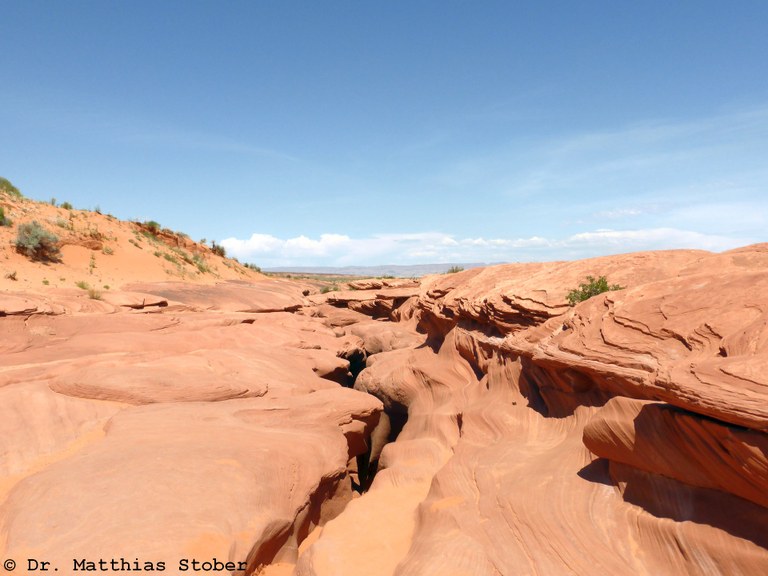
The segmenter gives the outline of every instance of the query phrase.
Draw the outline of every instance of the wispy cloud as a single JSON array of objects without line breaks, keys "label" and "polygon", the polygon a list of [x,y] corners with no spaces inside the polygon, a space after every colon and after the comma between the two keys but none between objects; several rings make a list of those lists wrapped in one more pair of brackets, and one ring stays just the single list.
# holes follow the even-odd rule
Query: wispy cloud
[{"label": "wispy cloud", "polygon": [[[168,122],[158,121],[142,116],[131,116],[120,110],[109,109],[87,96],[78,94],[60,102],[27,100],[11,95],[4,95],[1,101],[15,116],[23,117],[30,126],[69,136],[76,135],[80,141],[92,141],[102,146],[108,146],[115,143],[139,147],[150,147],[168,150],[199,150],[203,152],[245,155],[273,160],[296,162],[298,158],[284,151],[247,138],[235,138],[216,131],[210,131],[188,126],[180,127]],[[74,99],[77,103],[66,103]]]},{"label": "wispy cloud", "polygon": [[626,208],[618,208],[607,210],[598,211],[593,214],[597,219],[621,219],[640,215],[646,213],[646,210],[640,208],[628,207]]},{"label": "wispy cloud", "polygon": [[728,111],[700,118],[659,120],[628,124],[611,129],[564,133],[536,139],[511,137],[506,145],[494,147],[485,153],[465,157],[434,177],[435,186],[451,191],[473,188],[486,197],[501,202],[514,202],[521,212],[548,202],[551,214],[575,209],[582,211],[579,217],[615,218],[641,215],[618,210],[644,210],[646,205],[670,203],[693,206],[729,191],[728,199],[752,201],[765,195],[765,185],[768,180],[768,167],[764,161],[768,139],[768,104],[748,109]]},{"label": "wispy cloud", "polygon": [[228,252],[242,260],[257,263],[262,266],[321,265],[337,266],[356,265],[435,263],[452,262],[487,262],[548,260],[589,257],[605,254],[647,250],[685,248],[720,251],[751,243],[753,239],[712,235],[672,228],[651,228],[653,229],[619,230],[602,229],[578,233],[562,238],[548,238],[537,236],[525,238],[462,238],[435,232],[375,235],[362,238],[354,238],[340,234],[323,234],[314,239],[305,236],[283,239],[264,234],[254,234],[248,239],[227,238],[221,242]]}]

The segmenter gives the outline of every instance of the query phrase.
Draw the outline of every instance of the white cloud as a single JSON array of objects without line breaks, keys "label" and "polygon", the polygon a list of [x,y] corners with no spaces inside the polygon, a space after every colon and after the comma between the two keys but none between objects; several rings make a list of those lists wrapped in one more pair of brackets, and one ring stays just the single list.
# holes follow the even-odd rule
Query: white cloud
[{"label": "white cloud", "polygon": [[229,254],[247,262],[253,262],[263,267],[278,266],[329,266],[463,262],[538,261],[588,257],[614,253],[663,249],[703,249],[713,251],[721,251],[752,243],[758,240],[702,233],[681,229],[660,227],[634,230],[600,229],[578,233],[562,238],[547,238],[536,236],[525,238],[457,238],[452,235],[432,232],[403,234],[385,234],[359,238],[338,234],[323,234],[317,239],[301,236],[285,239],[263,234],[254,234],[248,239],[227,238],[221,242]]},{"label": "white cloud", "polygon": [[589,247],[604,247],[607,252],[645,250],[676,248],[703,249],[713,251],[721,251],[737,247],[750,242],[750,240],[727,237],[671,228],[655,228],[651,229],[631,230],[622,231],[606,229],[572,235],[560,244],[564,247],[570,248]]},{"label": "white cloud", "polygon": [[595,218],[616,219],[642,215],[645,211],[639,208],[615,208],[617,209],[599,211],[594,214]]}]

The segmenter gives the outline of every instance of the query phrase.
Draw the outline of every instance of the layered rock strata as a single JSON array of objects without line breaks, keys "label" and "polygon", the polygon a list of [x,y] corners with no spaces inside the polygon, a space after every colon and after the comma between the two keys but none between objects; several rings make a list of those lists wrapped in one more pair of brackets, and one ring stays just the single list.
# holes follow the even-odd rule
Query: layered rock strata
[{"label": "layered rock strata", "polygon": [[[768,379],[768,245],[758,245],[720,254],[695,251],[640,253],[572,262],[503,265],[426,278],[418,285],[358,284],[355,290],[303,297],[303,287],[285,281],[202,287],[142,284],[98,302],[67,291],[58,295],[6,294],[2,297],[0,390],[0,557],[48,557],[65,564],[71,554],[115,556],[146,550],[146,560],[198,556],[246,563],[240,573],[321,575],[568,574],[768,574]],[[624,287],[570,307],[565,296],[588,275],[605,276]]]},{"label": "layered rock strata", "polygon": [[[386,414],[407,414],[407,421],[396,442],[385,447],[371,490],[341,516],[329,523],[315,543],[300,557],[297,574],[352,574],[349,565],[373,574],[756,574],[768,571],[766,400],[768,385],[761,368],[766,361],[768,254],[765,244],[718,255],[692,251],[635,254],[566,263],[506,265],[432,278],[423,282],[410,323],[424,335],[424,344],[374,355],[355,385],[382,400]],[[626,289],[598,296],[570,309],[565,295],[588,275],[604,275]],[[346,539],[352,525],[373,525],[378,529],[354,534],[352,546]],[[383,513],[396,501],[401,517]]]}]

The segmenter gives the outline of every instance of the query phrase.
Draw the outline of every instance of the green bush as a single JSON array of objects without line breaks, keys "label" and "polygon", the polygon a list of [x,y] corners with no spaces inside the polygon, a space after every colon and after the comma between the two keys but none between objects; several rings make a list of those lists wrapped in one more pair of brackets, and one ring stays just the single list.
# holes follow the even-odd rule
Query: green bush
[{"label": "green bush", "polygon": [[446,274],[451,274],[460,272],[464,270],[464,268],[460,266],[456,266],[454,265],[449,268],[446,272]]},{"label": "green bush", "polygon": [[34,222],[21,224],[19,227],[15,244],[17,251],[34,260],[51,261],[56,261],[60,258],[60,253],[58,245],[59,240],[57,236],[43,228],[37,221],[32,221]]},{"label": "green bush", "polygon": [[585,282],[581,283],[578,288],[570,291],[567,296],[567,300],[571,306],[597,295],[609,291],[621,290],[625,288],[617,284],[609,285],[606,276],[601,276],[597,279],[590,275],[588,275]]},{"label": "green bush", "polygon": [[213,253],[217,255],[222,257],[226,257],[226,251],[224,247],[218,244],[214,241],[212,241],[211,245],[211,249]]},{"label": "green bush", "polygon": [[0,192],[8,194],[19,198],[23,197],[20,191],[8,180],[6,178],[0,177]]},{"label": "green bush", "polygon": [[142,227],[149,232],[156,235],[161,231],[161,226],[158,222],[154,221],[146,221],[142,223]]},{"label": "green bush", "polygon": [[12,225],[12,221],[5,216],[4,209],[1,205],[0,207],[0,226],[10,226]]},{"label": "green bush", "polygon": [[194,264],[198,269],[202,273],[206,273],[210,272],[210,269],[201,255],[195,254],[192,258]]},{"label": "green bush", "polygon": [[69,210],[73,210],[73,206],[71,203],[67,202],[64,202],[59,206],[63,209]]}]

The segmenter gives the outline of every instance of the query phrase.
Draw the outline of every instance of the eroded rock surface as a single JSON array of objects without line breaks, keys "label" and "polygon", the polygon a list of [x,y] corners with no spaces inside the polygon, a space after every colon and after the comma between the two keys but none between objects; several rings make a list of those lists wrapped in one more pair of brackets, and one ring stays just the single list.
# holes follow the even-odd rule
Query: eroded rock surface
[{"label": "eroded rock surface", "polygon": [[[420,346],[385,351],[370,357],[355,386],[380,398],[388,415],[406,414],[407,421],[396,442],[385,447],[371,490],[328,526],[298,560],[297,574],[345,574],[350,563],[372,574],[756,574],[768,571],[766,485],[768,479],[764,374],[768,263],[764,245],[718,255],[692,251],[633,254],[567,263],[504,265],[423,280],[412,320],[426,339]],[[588,275],[605,276],[626,289],[597,296],[571,309],[565,296]],[[345,537],[353,526],[376,523],[380,529]],[[396,519],[386,503],[401,502]]]},{"label": "eroded rock surface", "polygon": [[[0,557],[46,556],[67,565],[73,555],[112,557],[146,551],[146,560],[195,556],[243,561],[246,573],[318,575],[543,574],[751,575],[768,573],[768,295],[768,245],[757,245],[721,254],[693,251],[639,253],[572,262],[503,265],[425,278],[419,283],[357,282],[350,291],[307,296],[304,287],[284,280],[202,286],[143,283],[95,302],[74,291],[4,294],[0,322]],[[625,287],[570,307],[565,296],[590,274]]]},{"label": "eroded rock surface", "polygon": [[[164,302],[167,286],[144,285],[141,307],[135,294],[112,293],[109,301],[94,301],[91,310],[76,306],[82,296],[75,292],[51,293],[41,303],[30,297],[7,298],[6,310],[26,312],[2,318],[4,335],[0,385],[0,557],[44,558],[65,573],[71,573],[73,559],[123,558],[164,563],[173,570],[181,557],[246,562],[249,572],[278,559],[295,560],[298,544],[313,527],[336,515],[353,496],[349,461],[368,448],[368,440],[379,419],[382,404],[373,397],[341,386],[336,380],[348,374],[349,362],[339,356],[361,344],[355,336],[339,336],[316,319],[283,312],[265,313],[276,304],[297,302],[293,285],[280,297],[273,289],[229,284],[215,304],[216,311],[200,311],[200,287],[174,286],[171,299],[186,306],[147,311],[147,305]],[[243,305],[254,314],[223,311]]]}]

